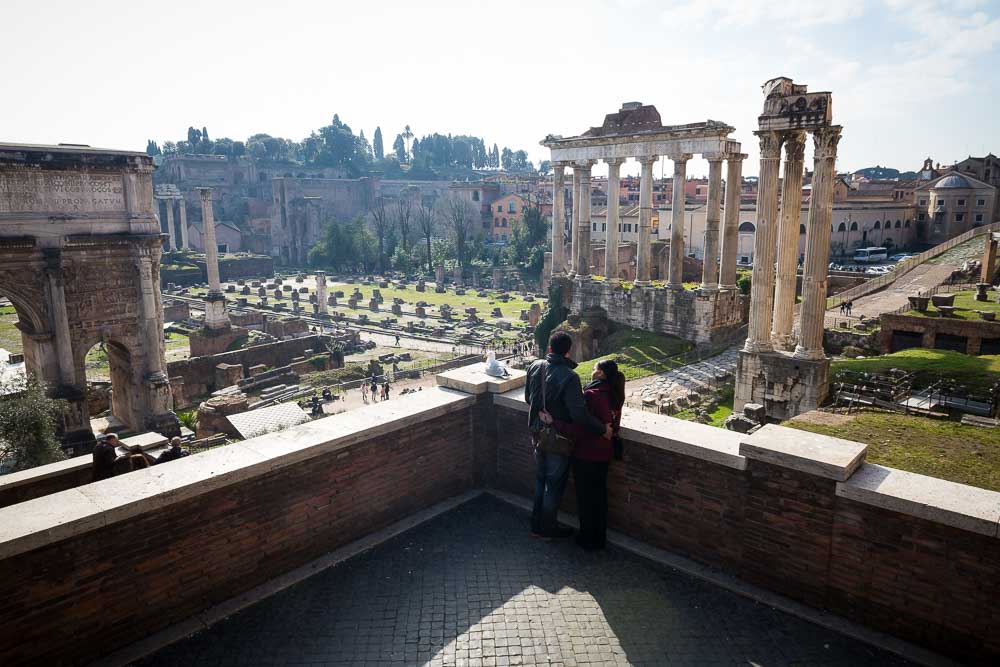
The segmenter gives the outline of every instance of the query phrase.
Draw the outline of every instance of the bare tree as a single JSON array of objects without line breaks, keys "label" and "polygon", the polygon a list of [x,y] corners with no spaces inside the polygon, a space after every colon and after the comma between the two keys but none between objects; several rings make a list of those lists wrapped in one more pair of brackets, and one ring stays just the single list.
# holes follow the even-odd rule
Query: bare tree
[{"label": "bare tree", "polygon": [[442,202],[442,216],[454,241],[459,266],[463,268],[466,264],[466,244],[476,230],[476,223],[479,216],[478,210],[466,199],[454,196],[444,198]]},{"label": "bare tree", "polygon": [[437,212],[433,206],[421,204],[416,211],[416,219],[418,228],[422,238],[426,240],[427,262],[427,266],[428,272],[433,271],[432,264],[432,238],[437,220]]},{"label": "bare tree", "polygon": [[413,194],[410,188],[406,188],[401,192],[394,208],[394,216],[397,227],[404,252],[409,253],[412,236],[414,216]]},{"label": "bare tree", "polygon": [[393,224],[393,220],[385,200],[382,196],[376,197],[369,211],[369,218],[376,235],[378,243],[378,264],[380,273],[385,273],[385,240],[391,229]]}]

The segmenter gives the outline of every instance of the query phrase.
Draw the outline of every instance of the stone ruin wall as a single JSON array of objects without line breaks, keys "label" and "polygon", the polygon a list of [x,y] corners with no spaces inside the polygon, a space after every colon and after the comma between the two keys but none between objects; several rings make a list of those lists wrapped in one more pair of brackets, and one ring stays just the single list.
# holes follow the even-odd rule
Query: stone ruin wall
[{"label": "stone ruin wall", "polygon": [[571,285],[572,295],[569,301],[571,313],[581,313],[596,307],[604,310],[612,322],[643,330],[677,336],[699,345],[712,345],[726,342],[745,324],[747,315],[746,298],[735,291],[704,292],[688,290],[676,291],[663,288],[636,288],[625,290],[602,281],[574,281]]}]

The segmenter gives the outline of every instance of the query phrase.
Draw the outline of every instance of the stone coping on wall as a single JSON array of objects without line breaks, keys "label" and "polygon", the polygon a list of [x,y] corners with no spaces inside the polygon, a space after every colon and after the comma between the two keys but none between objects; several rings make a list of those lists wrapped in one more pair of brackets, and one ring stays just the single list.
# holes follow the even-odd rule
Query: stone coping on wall
[{"label": "stone coping on wall", "polygon": [[[746,458],[739,453],[742,434],[706,425],[626,407],[622,411],[622,425],[621,432],[625,439],[696,458],[739,470],[746,469]],[[528,407],[524,400],[523,391],[517,390],[494,396],[494,404],[526,412]]]},{"label": "stone coping on wall", "polygon": [[863,462],[867,449],[867,445],[848,440],[793,429],[772,424],[768,424],[748,436],[744,436],[739,451],[745,457],[841,482],[847,480]]},{"label": "stone coping on wall", "polygon": [[1000,537],[1000,493],[865,462],[847,481],[837,483],[835,494],[855,501],[992,537]]},{"label": "stone coping on wall", "polygon": [[[441,387],[434,388],[380,403],[190,456],[172,462],[33,499],[0,509],[0,560],[187,499],[323,454],[331,452],[469,407],[476,399],[472,396]],[[341,456],[350,456],[346,450]]]},{"label": "stone coping on wall", "polygon": [[476,395],[486,393],[501,394],[523,386],[526,381],[526,371],[508,368],[508,377],[500,378],[488,375],[485,373],[486,363],[482,362],[464,366],[436,375],[438,385]]}]

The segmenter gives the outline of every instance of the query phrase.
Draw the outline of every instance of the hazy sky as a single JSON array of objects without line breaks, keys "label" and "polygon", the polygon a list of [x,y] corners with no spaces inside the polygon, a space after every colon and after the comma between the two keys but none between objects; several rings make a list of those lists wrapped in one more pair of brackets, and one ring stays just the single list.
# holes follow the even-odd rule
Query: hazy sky
[{"label": "hazy sky", "polygon": [[[451,2],[316,2],[239,0],[165,1],[1,0],[0,19],[0,140],[49,143],[70,142],[142,151],[147,140],[185,139],[187,126],[207,126],[210,136],[243,139],[257,131],[300,140],[335,114],[370,139],[377,124],[382,127],[387,150],[405,123],[419,136],[433,132],[474,134],[501,145],[527,149],[535,162],[548,156],[538,143],[547,133],[577,135],[631,99],[657,106],[666,125],[712,119],[728,122],[750,156],[744,174],[757,174],[754,130],[762,101],[760,84],[782,74],[816,89],[833,91],[835,120],[844,126],[837,169],[850,170],[877,164],[915,170],[927,154],[944,163],[1000,149],[1000,129],[995,108],[1000,99],[1000,11],[995,0],[855,0],[851,1],[699,0],[693,3],[658,0]],[[707,164],[695,161],[688,173],[705,173]]]}]

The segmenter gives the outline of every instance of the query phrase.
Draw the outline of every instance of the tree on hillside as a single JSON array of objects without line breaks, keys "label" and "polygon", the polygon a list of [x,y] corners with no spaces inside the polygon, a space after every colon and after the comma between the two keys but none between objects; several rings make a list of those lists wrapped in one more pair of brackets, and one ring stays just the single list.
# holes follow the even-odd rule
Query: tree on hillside
[{"label": "tree on hillside", "polygon": [[201,139],[201,132],[192,126],[189,126],[187,133],[187,141],[188,145],[192,147],[197,146]]},{"label": "tree on hillside", "polygon": [[59,419],[64,409],[64,402],[48,397],[43,386],[31,377],[17,376],[0,381],[0,462],[14,470],[22,470],[64,459],[55,434]]},{"label": "tree on hillside", "polygon": [[500,162],[503,169],[507,171],[511,170],[513,166],[514,155],[512,151],[508,148],[504,147],[502,151]]},{"label": "tree on hillside", "polygon": [[394,221],[384,197],[380,196],[375,198],[369,211],[369,219],[374,230],[378,245],[378,252],[377,261],[380,274],[385,272],[385,256],[386,240],[390,233]]},{"label": "tree on hillside", "polygon": [[407,124],[404,129],[402,136],[404,140],[407,154],[407,159],[409,154],[409,142],[413,139],[414,135],[409,125]]},{"label": "tree on hillside", "polygon": [[402,134],[397,134],[397,135],[393,143],[393,147],[397,160],[401,163],[406,163],[406,147]]},{"label": "tree on hillside", "polygon": [[435,226],[437,218],[437,213],[434,207],[421,203],[416,212],[416,219],[421,237],[425,239],[426,243],[427,257],[427,268],[428,272],[432,271],[432,238],[435,230]]},{"label": "tree on hillside", "polygon": [[500,155],[497,144],[494,143],[491,154],[489,166],[494,169],[499,168],[500,164]]},{"label": "tree on hillside", "polygon": [[538,170],[541,175],[548,175],[551,171],[551,162],[548,160],[544,160],[540,162]]},{"label": "tree on hillside", "polygon": [[512,163],[513,169],[522,170],[530,169],[531,165],[529,161],[527,152],[523,150],[519,150],[513,153]]},{"label": "tree on hillside", "polygon": [[413,200],[415,188],[408,187],[402,190],[394,208],[394,217],[395,227],[398,232],[401,245],[404,253],[408,254],[410,249],[413,232],[414,212]]},{"label": "tree on hillside", "polygon": [[373,144],[374,158],[379,161],[383,160],[385,156],[384,154],[384,150],[382,134],[380,127],[377,126],[373,137]]},{"label": "tree on hillside", "polygon": [[146,151],[147,155],[151,156],[160,155],[161,151],[158,145],[154,140],[150,139],[147,143]]},{"label": "tree on hillside", "polygon": [[479,212],[469,201],[460,197],[455,196],[444,198],[441,203],[441,217],[445,222],[454,245],[459,266],[465,267],[467,260],[466,251],[478,226]]},{"label": "tree on hillside", "polygon": [[204,125],[201,131],[201,136],[200,140],[207,143],[210,142],[209,136],[207,130],[207,129]]}]

